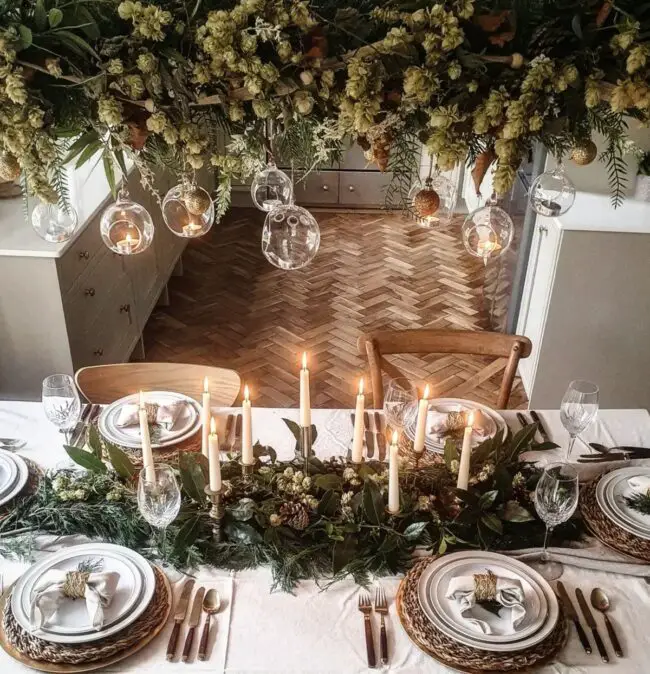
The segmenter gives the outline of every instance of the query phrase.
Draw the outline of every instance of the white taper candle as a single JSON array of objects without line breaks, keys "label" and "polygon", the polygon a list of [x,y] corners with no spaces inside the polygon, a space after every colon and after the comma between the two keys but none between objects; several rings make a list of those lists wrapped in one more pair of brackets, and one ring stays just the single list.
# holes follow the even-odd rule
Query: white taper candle
[{"label": "white taper candle", "polygon": [[210,428],[211,410],[210,412],[211,401],[209,387],[209,380],[207,376],[204,379],[204,386],[202,398],[202,453],[207,459],[209,455],[209,438]]},{"label": "white taper candle", "polygon": [[419,454],[423,452],[425,443],[425,438],[429,399],[429,386],[426,384],[422,398],[419,402],[414,444],[414,452]]},{"label": "white taper candle", "polygon": [[355,417],[353,437],[353,442],[351,454],[351,460],[355,463],[360,463],[363,458],[364,415],[365,407],[365,397],[363,391],[363,377],[359,382],[359,391],[356,400]]},{"label": "white taper candle", "polygon": [[247,384],[244,389],[244,398],[242,402],[242,448],[241,459],[243,465],[252,465],[254,461],[252,438],[252,419],[250,395]]},{"label": "white taper candle", "polygon": [[213,416],[210,421],[210,433],[208,437],[209,443],[209,467],[210,489],[213,491],[220,491],[222,485],[220,464],[221,460],[218,436],[216,432],[216,421]]},{"label": "white taper candle", "polygon": [[473,412],[470,412],[467,419],[467,425],[464,431],[459,468],[457,484],[457,488],[467,490],[469,478],[471,453],[472,449],[473,417]]},{"label": "white taper candle", "polygon": [[399,513],[400,509],[399,492],[399,461],[398,438],[398,434],[395,430],[392,437],[392,440],[389,451],[389,477],[388,500],[388,509],[390,513],[395,514]]},{"label": "white taper candle", "polygon": [[309,371],[307,367],[307,355],[305,351],[302,357],[302,367],[300,371],[300,426],[305,427],[311,427],[310,395],[310,386]]}]

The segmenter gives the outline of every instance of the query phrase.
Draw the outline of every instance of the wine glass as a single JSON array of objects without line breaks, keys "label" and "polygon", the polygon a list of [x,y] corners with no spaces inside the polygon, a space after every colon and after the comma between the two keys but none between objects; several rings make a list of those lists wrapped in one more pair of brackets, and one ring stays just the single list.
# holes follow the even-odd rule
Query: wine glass
[{"label": "wine glass", "polygon": [[137,495],[138,508],[143,518],[153,527],[160,530],[160,541],[159,550],[163,563],[166,557],[166,531],[168,526],[178,515],[181,503],[181,493],[173,470],[169,465],[160,463],[152,467],[145,467],[140,471]]},{"label": "wine glass", "polygon": [[598,411],[599,389],[597,385],[585,380],[574,380],[569,385],[561,402],[560,415],[562,424],[569,433],[570,439],[565,459],[569,459],[577,436],[584,431],[595,417]]},{"label": "wine glass", "polygon": [[394,430],[402,431],[414,418],[417,410],[417,391],[411,382],[405,376],[389,380],[384,399],[383,411],[388,425]]},{"label": "wine glass", "polygon": [[65,434],[66,445],[70,443],[70,436],[79,419],[81,410],[81,404],[79,396],[74,380],[70,375],[62,374],[55,374],[44,379],[42,386],[42,402],[46,416],[51,423],[58,427],[60,432]]},{"label": "wine glass", "polygon": [[540,518],[545,522],[546,528],[543,548],[540,562],[532,565],[546,580],[551,581],[560,577],[563,572],[563,566],[560,562],[552,560],[547,548],[548,538],[555,526],[570,519],[577,507],[579,494],[578,474],[574,466],[564,462],[547,465],[535,488],[534,500],[535,508]]}]

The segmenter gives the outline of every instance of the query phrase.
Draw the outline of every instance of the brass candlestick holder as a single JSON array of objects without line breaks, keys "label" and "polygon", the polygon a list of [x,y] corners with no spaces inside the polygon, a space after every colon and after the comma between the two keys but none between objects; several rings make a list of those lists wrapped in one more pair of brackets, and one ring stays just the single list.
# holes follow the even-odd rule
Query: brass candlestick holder
[{"label": "brass candlestick holder", "polygon": [[213,534],[215,542],[219,543],[223,542],[224,533],[223,532],[223,522],[225,515],[225,507],[223,503],[223,494],[221,490],[215,491],[211,489],[209,485],[206,485],[204,489],[212,505],[209,514],[210,517],[213,521]]}]

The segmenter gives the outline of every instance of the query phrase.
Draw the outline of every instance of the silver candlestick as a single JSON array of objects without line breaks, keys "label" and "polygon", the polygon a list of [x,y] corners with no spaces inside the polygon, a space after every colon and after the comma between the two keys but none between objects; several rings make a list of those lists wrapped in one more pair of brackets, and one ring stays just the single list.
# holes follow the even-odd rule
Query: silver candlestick
[{"label": "silver candlestick", "polygon": [[215,542],[219,543],[223,542],[223,522],[225,515],[225,507],[223,503],[223,494],[221,490],[216,491],[211,489],[209,485],[206,485],[204,489],[212,505],[209,514],[210,517],[213,521],[213,534]]}]

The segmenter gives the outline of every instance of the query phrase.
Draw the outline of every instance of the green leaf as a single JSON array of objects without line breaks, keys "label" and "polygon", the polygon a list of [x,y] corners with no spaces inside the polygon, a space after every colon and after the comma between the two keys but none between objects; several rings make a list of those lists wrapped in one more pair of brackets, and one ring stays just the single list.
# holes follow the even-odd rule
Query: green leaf
[{"label": "green leaf", "polygon": [[225,530],[226,536],[233,541],[237,541],[244,544],[249,545],[259,544],[263,542],[263,539],[259,532],[251,525],[244,522],[236,521],[237,520],[226,521]]},{"label": "green leaf", "polygon": [[63,13],[60,9],[56,8],[52,8],[48,13],[48,21],[51,28],[55,28],[60,24],[63,19]]},{"label": "green leaf", "polygon": [[376,474],[377,472],[373,467],[366,462],[362,463],[357,472],[360,477],[364,480],[370,475]]},{"label": "green leaf", "polygon": [[201,519],[198,515],[185,521],[178,531],[173,543],[173,547],[177,554],[182,553],[195,542],[200,530],[200,523]]},{"label": "green leaf", "polygon": [[229,509],[230,514],[235,520],[242,521],[246,521],[251,519],[255,511],[255,503],[252,499],[244,497],[240,499],[236,504]]},{"label": "green leaf", "polygon": [[481,495],[479,499],[479,506],[481,510],[486,510],[490,508],[494,503],[498,495],[498,490],[491,490]]},{"label": "green leaf", "polygon": [[541,443],[534,445],[534,451],[545,451],[553,449],[559,448],[559,445],[550,441],[546,441]]},{"label": "green leaf", "polygon": [[318,505],[317,511],[320,515],[328,517],[334,516],[340,505],[340,495],[331,489],[325,492]]},{"label": "green leaf", "polygon": [[350,506],[352,511],[356,516],[361,506],[363,494],[362,492],[357,492],[352,498],[350,502]]},{"label": "green leaf", "polygon": [[454,460],[458,460],[458,452],[455,441],[451,439],[447,439],[444,446],[444,460],[447,467],[449,470],[451,467],[451,462]]},{"label": "green leaf", "polygon": [[505,503],[500,514],[501,518],[506,521],[518,523],[533,521],[535,518],[529,511],[514,500],[510,500]]},{"label": "green leaf", "polygon": [[63,160],[63,163],[66,164],[78,156],[81,151],[91,143],[99,139],[98,133],[94,130],[92,130],[84,133],[71,144],[66,155]]},{"label": "green leaf", "polygon": [[[123,177],[127,175],[127,169],[124,157],[123,148],[118,148],[114,150],[114,155],[120,169]],[[275,461],[275,459],[272,460]]]},{"label": "green leaf", "polygon": [[420,522],[416,522],[411,524],[404,530],[403,534],[406,539],[412,541],[416,541],[424,531],[428,523],[425,520]]},{"label": "green leaf", "polygon": [[277,459],[277,454],[274,448],[268,446],[264,446],[257,441],[253,447],[253,452],[254,458],[259,459],[266,456],[270,457],[272,463],[275,463]]},{"label": "green leaf", "polygon": [[531,424],[526,426],[515,434],[507,450],[508,454],[507,460],[511,462],[516,460],[521,453],[528,450],[537,430],[537,424]]},{"label": "green leaf", "polygon": [[180,454],[179,461],[179,467],[183,489],[190,498],[199,503],[204,502],[207,498],[205,492],[206,478],[206,474],[199,458],[206,459],[202,454],[192,454],[184,452]]},{"label": "green leaf", "polygon": [[115,199],[117,193],[117,189],[114,170],[113,161],[111,157],[109,152],[105,150],[102,157],[104,169],[105,174],[112,194]]},{"label": "green leaf", "polygon": [[99,151],[102,149],[102,143],[98,140],[93,142],[86,146],[77,159],[75,166],[76,170],[84,164],[90,159]]},{"label": "green leaf", "polygon": [[576,36],[581,40],[583,40],[583,33],[582,29],[580,16],[579,14],[575,14],[572,19],[571,23],[572,29]]},{"label": "green leaf", "polygon": [[347,564],[355,557],[357,546],[357,541],[355,536],[351,535],[346,535],[342,541],[337,541],[334,543],[332,555],[332,572],[335,575],[344,569]]},{"label": "green leaf", "polygon": [[97,426],[94,424],[90,424],[88,427],[87,439],[87,443],[90,448],[97,458],[101,460],[103,457],[102,441]]},{"label": "green leaf", "polygon": [[448,544],[445,538],[443,536],[440,541],[438,548],[438,555],[442,555],[445,554],[446,550],[447,550]]},{"label": "green leaf", "polygon": [[383,540],[377,549],[377,552],[384,555],[389,553],[398,548],[400,544],[400,538],[393,531],[388,531],[385,536]]},{"label": "green leaf", "polygon": [[373,482],[369,480],[365,482],[362,494],[362,502],[365,515],[368,521],[373,524],[379,525],[384,520],[385,514],[385,509],[383,499],[380,491],[377,485]]},{"label": "green leaf", "polygon": [[301,438],[301,428],[298,423],[290,419],[284,418],[282,419],[288,427],[295,439],[298,444]]},{"label": "green leaf", "polygon": [[135,475],[139,471],[135,465],[124,451],[112,443],[107,443],[105,445],[109,460],[117,474],[124,479],[128,480]]},{"label": "green leaf", "polygon": [[77,21],[76,22],[80,24],[80,28],[90,40],[96,40],[101,37],[101,33],[91,12],[87,8],[80,4],[75,9]]},{"label": "green leaf", "polygon": [[32,32],[30,28],[22,24],[18,26],[18,31],[20,38],[20,49],[25,49],[31,46],[33,39]]},{"label": "green leaf", "polygon": [[503,534],[503,526],[501,521],[494,513],[488,513],[483,515],[480,519],[480,523],[484,525],[484,526],[498,534]]},{"label": "green leaf", "polygon": [[45,30],[47,23],[47,14],[43,0],[37,0],[34,9],[34,22],[36,27],[39,32]]},{"label": "green leaf", "polygon": [[98,473],[103,473],[107,472],[107,466],[91,452],[72,446],[66,445],[64,448],[68,455],[74,462],[90,471]]},{"label": "green leaf", "polygon": [[99,56],[91,46],[82,38],[71,31],[59,29],[54,35],[55,35],[57,39],[65,44],[71,49],[82,56],[91,56],[98,60],[100,60]]},{"label": "green leaf", "polygon": [[342,487],[342,482],[340,476],[333,474],[323,474],[315,477],[314,480],[314,484],[321,489],[325,491],[332,490],[341,491]]},{"label": "green leaf", "polygon": [[456,496],[462,501],[472,507],[477,508],[479,505],[479,497],[475,493],[465,490],[457,488],[453,490]]}]

